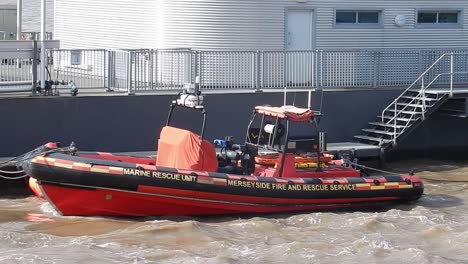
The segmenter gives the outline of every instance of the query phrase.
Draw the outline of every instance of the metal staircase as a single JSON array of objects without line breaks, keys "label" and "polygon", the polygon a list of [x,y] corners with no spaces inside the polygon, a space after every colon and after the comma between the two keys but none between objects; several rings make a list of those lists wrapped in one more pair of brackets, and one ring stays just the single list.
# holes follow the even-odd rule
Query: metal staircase
[{"label": "metal staircase", "polygon": [[[399,96],[383,110],[376,121],[370,122],[368,127],[362,130],[363,134],[354,136],[356,142],[357,141],[365,144],[381,146],[381,150],[386,151],[396,146],[403,138],[409,134],[430,115],[440,107],[449,98],[453,96],[453,77],[457,74],[468,74],[468,72],[454,72],[454,57],[461,54],[447,53],[441,56],[424,72]],[[433,89],[432,88],[442,76],[449,79],[449,87]],[[434,71],[438,70],[443,67],[442,63],[448,64],[450,68],[449,72],[445,72],[435,75]],[[429,82],[424,82],[431,77]],[[420,83],[421,87],[417,87]]]}]

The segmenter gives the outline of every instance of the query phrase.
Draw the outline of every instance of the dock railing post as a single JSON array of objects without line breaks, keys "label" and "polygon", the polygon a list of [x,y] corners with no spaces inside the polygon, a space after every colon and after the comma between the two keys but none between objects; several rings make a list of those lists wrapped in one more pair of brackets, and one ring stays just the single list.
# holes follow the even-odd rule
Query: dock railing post
[{"label": "dock railing post", "polygon": [[323,67],[324,69],[323,64],[323,52],[321,49],[319,52],[320,55],[319,60],[320,58],[319,63],[320,77],[320,81],[319,83],[321,89],[323,86]]},{"label": "dock railing post", "polygon": [[153,74],[154,83],[157,89],[159,86],[159,82],[158,73],[159,69],[158,64],[159,54],[159,50],[157,49],[155,50],[154,50],[152,59],[154,75]]},{"label": "dock railing post", "polygon": [[35,40],[33,41],[32,54],[32,63],[31,67],[32,75],[32,95],[34,96],[36,95],[37,75],[37,65],[38,50],[37,41]]},{"label": "dock railing post", "polygon": [[396,145],[397,131],[397,114],[398,116],[397,109],[397,102],[395,102],[394,105],[395,114],[394,115],[394,129],[393,144]]},{"label": "dock railing post", "polygon": [[261,61],[261,51],[257,50],[256,53],[256,68],[255,66],[256,72],[256,86],[255,84],[256,92],[262,91],[260,90],[263,88],[261,84],[261,66],[262,68]]},{"label": "dock railing post", "polygon": [[152,90],[154,89],[154,83],[153,78],[154,70],[153,65],[154,67],[154,50],[152,49],[151,48],[148,52],[148,68],[147,72],[148,74],[147,79],[149,83],[149,87],[151,91]]},{"label": "dock railing post", "polygon": [[379,51],[373,51],[372,53],[373,58],[373,62],[372,79],[372,84],[373,88],[377,87],[378,79],[377,81],[378,75],[378,63]]},{"label": "dock railing post", "polygon": [[199,51],[197,51],[198,59],[198,68],[197,75],[199,78],[199,84],[200,90],[203,86],[203,81],[204,83],[203,77],[204,79],[203,72],[203,66],[204,68],[203,61],[203,52]]},{"label": "dock railing post", "polygon": [[287,75],[288,75],[287,68],[287,58],[286,51],[282,51],[283,59],[283,85],[284,89],[286,89]]},{"label": "dock railing post", "polygon": [[256,85],[257,85],[256,78],[256,65],[258,50],[257,51],[252,53],[251,60],[251,73],[252,71],[251,80],[251,87],[255,89],[257,88]]},{"label": "dock railing post", "polygon": [[452,52],[450,55],[450,97],[453,97],[453,76],[454,72],[453,70],[454,66],[454,62],[453,58],[454,54]]},{"label": "dock railing post", "polygon": [[198,70],[198,64],[199,60],[198,59],[198,52],[196,51],[191,51],[191,55],[193,58],[192,57],[193,62],[193,66],[191,76],[191,82],[193,82],[194,83],[197,76],[199,75]]},{"label": "dock railing post", "polygon": [[129,95],[133,95],[132,88],[132,61],[133,51],[127,51],[127,94]]},{"label": "dock railing post", "polygon": [[109,84],[108,83],[106,80],[106,67],[108,67],[108,63],[106,64],[106,58],[108,62],[108,53],[107,50],[101,50],[102,54],[103,62],[102,60],[103,69],[102,67],[103,72],[102,73],[103,81],[103,85],[106,91],[110,90],[108,89],[110,88],[105,86]]},{"label": "dock railing post", "polygon": [[[109,50],[106,51],[107,55],[107,88],[106,91],[108,92],[112,91],[112,88],[115,83],[115,75],[113,74],[114,70],[114,56],[113,51]],[[105,75],[106,73],[104,73],[104,77],[105,79]]]}]

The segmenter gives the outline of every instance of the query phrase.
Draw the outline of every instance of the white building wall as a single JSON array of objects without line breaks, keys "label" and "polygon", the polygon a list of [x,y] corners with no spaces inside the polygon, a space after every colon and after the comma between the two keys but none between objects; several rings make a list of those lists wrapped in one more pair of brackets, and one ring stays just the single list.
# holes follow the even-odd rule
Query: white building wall
[{"label": "white building wall", "polygon": [[[357,0],[346,1],[332,0],[320,0],[308,5],[317,6],[317,22],[316,47],[321,48],[425,48],[441,48],[466,47],[468,43],[467,24],[467,14],[463,11],[468,10],[468,1],[460,0],[448,0],[444,1],[432,0],[413,0],[403,1],[387,0],[383,1]],[[357,29],[339,28],[334,25],[334,16],[336,8],[340,9],[363,10],[382,10],[383,14],[383,27],[374,29],[356,28]],[[441,28],[437,29],[421,28],[416,23],[416,18],[418,9],[430,10],[462,10],[461,27]],[[394,19],[397,14],[405,15],[407,22],[405,26],[399,27],[395,25]]]},{"label": "white building wall", "polygon": [[[41,28],[41,0],[22,0],[22,32],[40,32]],[[53,32],[54,18],[54,0],[46,0],[46,31]]]},{"label": "white building wall", "polygon": [[133,48],[156,47],[158,39],[156,28],[156,18],[158,14],[156,7],[158,1],[152,0],[108,0],[104,1],[92,0],[56,0],[55,38],[61,41],[61,48]]},{"label": "white building wall", "polygon": [[16,9],[16,1],[18,0],[0,0],[0,9]]},{"label": "white building wall", "polygon": [[[109,0],[105,1],[91,0],[56,0],[55,37],[61,40],[62,48],[173,48],[188,47],[198,49],[223,50],[228,49],[251,49],[270,50],[285,49],[285,14],[288,9],[312,9],[314,13],[314,47],[318,49],[350,48],[355,49],[382,48],[441,48],[466,47],[468,43],[467,20],[464,10],[468,10],[468,0],[406,0],[372,0],[310,0],[305,2],[288,0],[156,0]],[[335,9],[362,10],[381,10],[383,15],[383,26],[378,28],[342,28],[334,26]],[[462,11],[462,26],[453,28],[437,29],[420,28],[416,25],[415,20],[418,9],[428,9],[441,10],[454,9]],[[400,13],[406,16],[408,23],[400,28],[394,24],[394,17]]]}]

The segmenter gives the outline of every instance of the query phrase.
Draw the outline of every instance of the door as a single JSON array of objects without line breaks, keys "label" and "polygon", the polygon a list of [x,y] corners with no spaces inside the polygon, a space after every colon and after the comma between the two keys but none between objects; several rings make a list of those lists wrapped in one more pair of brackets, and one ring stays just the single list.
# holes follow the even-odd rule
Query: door
[{"label": "door", "polygon": [[287,13],[287,18],[286,25],[287,23],[286,42],[286,50],[308,50],[312,49],[312,10],[289,10]]},{"label": "door", "polygon": [[[5,39],[15,39],[16,27],[16,10],[3,9],[5,10],[0,10],[0,31],[5,31]],[[4,36],[0,36],[1,37],[3,37]]]},{"label": "door", "polygon": [[287,14],[285,38],[285,44],[287,52],[285,64],[286,86],[289,87],[312,87],[314,82],[314,52],[312,51],[313,45],[312,41],[313,39],[313,14],[312,10],[288,10]]}]

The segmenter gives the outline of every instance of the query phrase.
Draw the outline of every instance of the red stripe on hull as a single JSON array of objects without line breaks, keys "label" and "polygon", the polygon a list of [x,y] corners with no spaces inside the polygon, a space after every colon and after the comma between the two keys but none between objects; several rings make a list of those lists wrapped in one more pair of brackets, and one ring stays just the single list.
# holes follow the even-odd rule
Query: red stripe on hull
[{"label": "red stripe on hull", "polygon": [[[375,205],[381,202],[399,199],[394,197],[339,199],[288,199],[251,197],[213,193],[208,193],[144,186],[139,188],[139,192],[132,192],[104,189],[89,189],[43,184],[41,186],[49,201],[64,215],[99,216],[147,216],[170,215],[214,215],[248,213],[267,213],[320,210],[328,209],[351,208]],[[358,202],[369,202],[364,204]]]}]

